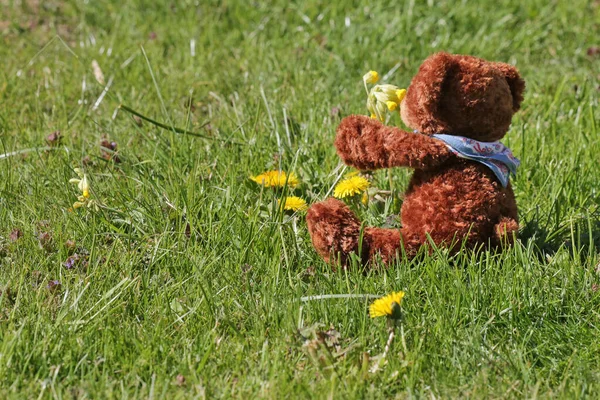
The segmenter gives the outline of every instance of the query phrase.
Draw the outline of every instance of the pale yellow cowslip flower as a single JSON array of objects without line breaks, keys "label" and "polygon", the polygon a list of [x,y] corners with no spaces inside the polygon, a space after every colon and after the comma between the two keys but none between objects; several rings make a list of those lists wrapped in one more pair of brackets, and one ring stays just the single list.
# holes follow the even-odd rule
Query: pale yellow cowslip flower
[{"label": "pale yellow cowslip flower", "polygon": [[407,93],[407,90],[405,89],[399,89],[396,91],[396,95],[398,99],[398,103],[402,102],[402,101],[405,97]]},{"label": "pale yellow cowslip flower", "polygon": [[378,82],[379,80],[379,75],[377,71],[375,71],[371,70],[363,76],[363,82],[366,84],[374,84]]},{"label": "pale yellow cowslip flower", "polygon": [[77,185],[82,194],[78,197],[78,201],[74,202],[73,207],[75,209],[85,206],[97,208],[97,202],[90,199],[90,193],[91,187],[87,175],[79,168],[75,168],[74,171],[78,174],[79,178],[73,178],[68,181]]},{"label": "pale yellow cowslip flower", "polygon": [[399,105],[395,102],[391,101],[387,101],[385,102],[389,111],[395,111],[398,106]]},{"label": "pale yellow cowslip flower", "polygon": [[363,76],[363,81],[366,93],[368,94],[369,93],[368,84],[374,84],[378,82],[379,80],[379,76],[378,72],[371,70]]},{"label": "pale yellow cowslip flower", "polygon": [[374,94],[369,94],[367,101],[367,108],[371,113],[371,118],[377,119],[383,121],[387,106],[383,103],[379,102]]},{"label": "pale yellow cowslip flower", "polygon": [[81,180],[78,184],[78,188],[82,191],[82,196],[85,198],[89,198],[89,194],[90,186],[88,180],[87,175],[84,174],[82,179]]},{"label": "pale yellow cowslip flower", "polygon": [[377,85],[372,89],[375,89],[375,92],[379,92],[383,93],[387,96],[392,100],[396,101],[398,100],[397,95],[397,91],[401,89],[397,86],[389,84],[379,84],[381,85]]},{"label": "pale yellow cowslip flower", "polygon": [[381,85],[375,85],[368,94],[367,105],[367,109],[370,111],[372,119],[374,117],[384,122],[386,111],[393,111],[397,110],[406,94],[406,89],[401,89],[396,86],[388,84],[383,84]]},{"label": "pale yellow cowslip flower", "polygon": [[70,179],[69,182],[77,184],[80,191],[81,191],[84,198],[88,198],[89,196],[90,187],[88,179],[86,174],[82,172],[82,170],[78,168],[73,169],[80,177],[80,179],[74,178]]},{"label": "pale yellow cowslip flower", "polygon": [[382,85],[378,85],[374,86],[371,92],[374,95],[378,102],[386,103],[386,102],[390,101],[395,103],[399,103],[400,101],[397,94],[400,90],[397,86],[386,84]]}]

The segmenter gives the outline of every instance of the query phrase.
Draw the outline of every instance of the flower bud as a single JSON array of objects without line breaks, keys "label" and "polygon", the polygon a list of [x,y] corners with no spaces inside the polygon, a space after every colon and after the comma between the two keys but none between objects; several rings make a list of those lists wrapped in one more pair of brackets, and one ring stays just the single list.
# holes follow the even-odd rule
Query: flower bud
[{"label": "flower bud", "polygon": [[363,76],[363,82],[366,84],[374,84],[378,82],[379,80],[379,74],[375,71],[371,70]]}]

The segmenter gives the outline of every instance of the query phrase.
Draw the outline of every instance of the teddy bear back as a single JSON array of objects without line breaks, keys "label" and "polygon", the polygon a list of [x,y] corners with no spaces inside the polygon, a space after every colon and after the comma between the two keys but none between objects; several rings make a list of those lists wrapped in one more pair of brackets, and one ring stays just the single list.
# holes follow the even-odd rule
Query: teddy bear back
[{"label": "teddy bear back", "polygon": [[508,64],[493,62],[470,56],[454,55],[442,52],[433,55],[424,61],[411,83],[401,109],[403,121],[410,127],[428,135],[442,133],[463,136],[485,142],[500,140],[507,133],[513,115],[521,106],[525,85],[516,68]]}]

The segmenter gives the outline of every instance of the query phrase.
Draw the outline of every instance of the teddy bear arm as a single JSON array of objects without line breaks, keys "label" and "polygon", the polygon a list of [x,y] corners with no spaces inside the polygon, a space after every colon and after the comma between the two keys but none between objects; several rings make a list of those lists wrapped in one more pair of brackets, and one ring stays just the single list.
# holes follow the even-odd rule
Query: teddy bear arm
[{"label": "teddy bear arm", "polygon": [[408,167],[416,169],[427,169],[435,167],[446,161],[452,154],[443,142],[426,135],[411,133],[395,128],[388,128],[391,130],[385,135],[384,142],[384,150],[386,154],[387,163],[386,168],[399,167]]},{"label": "teddy bear arm", "polygon": [[452,154],[444,143],[427,135],[411,133],[406,132],[396,128],[390,128],[391,131],[385,136],[384,143],[385,150],[387,154],[387,167],[408,167],[416,169],[427,169],[435,167],[446,161]]},{"label": "teddy bear arm", "polygon": [[371,170],[395,167],[411,167],[417,169],[427,169],[443,162],[452,155],[443,142],[425,135],[407,132],[395,127],[386,126],[374,119],[364,116],[353,115],[345,118],[339,125],[335,142],[338,154],[345,164],[361,170]]}]

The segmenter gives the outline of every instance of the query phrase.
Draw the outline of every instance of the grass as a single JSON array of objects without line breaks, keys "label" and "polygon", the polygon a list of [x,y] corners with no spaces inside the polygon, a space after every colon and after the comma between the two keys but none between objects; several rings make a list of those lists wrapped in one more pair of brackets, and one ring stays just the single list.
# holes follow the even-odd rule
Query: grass
[{"label": "grass", "polygon": [[[0,393],[3,398],[242,398],[543,397],[598,397],[600,393],[600,270],[599,122],[600,57],[587,50],[599,45],[600,5],[585,1],[501,1],[488,4],[410,1],[389,3],[285,2],[50,2],[0,2],[0,155],[0,274]],[[520,243],[502,254],[465,253],[451,259],[443,250],[414,262],[400,260],[386,270],[334,272],[315,255],[303,220],[279,213],[274,190],[261,190],[247,177],[273,168],[294,171],[304,183],[294,192],[312,202],[324,199],[341,171],[332,143],[336,125],[345,114],[365,113],[361,75],[375,68],[391,82],[405,87],[423,59],[439,49],[517,64],[528,85],[526,99],[504,141],[523,162],[514,184],[522,223]],[[396,290],[406,290],[403,325],[380,372],[368,373],[370,358],[382,353],[388,336],[384,321],[368,319],[366,299],[329,299],[301,302],[303,296],[327,294],[383,294]],[[92,195],[104,208],[69,210],[77,196],[74,168],[84,166],[92,181]],[[360,212],[366,223],[382,225],[399,209],[394,194]],[[391,189],[386,170],[375,173],[372,182],[382,190],[402,191],[410,172],[395,169]],[[121,103],[161,123],[209,137],[194,137],[132,118]],[[118,145],[119,164],[99,147],[103,138]],[[58,129],[63,140],[49,152],[46,137]],[[105,86],[96,81],[91,61],[101,66]]]}]

